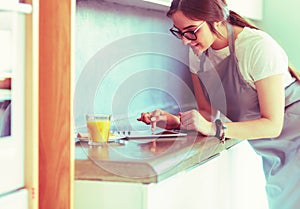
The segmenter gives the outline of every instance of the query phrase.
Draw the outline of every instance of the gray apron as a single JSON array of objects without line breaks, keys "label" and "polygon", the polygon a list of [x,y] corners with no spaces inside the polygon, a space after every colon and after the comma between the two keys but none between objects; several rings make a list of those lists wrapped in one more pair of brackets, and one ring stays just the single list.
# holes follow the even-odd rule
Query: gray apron
[{"label": "gray apron", "polygon": [[[270,209],[295,209],[300,207],[300,113],[300,82],[295,82],[285,88],[285,105],[284,126],[281,134],[278,138],[273,138],[253,140],[249,140],[250,144],[258,154],[262,157],[264,173],[266,180],[266,190]],[[223,60],[216,66],[211,65],[208,60],[209,50],[202,54],[200,58],[200,69],[198,76],[206,98],[214,108],[220,111],[232,121],[242,121],[260,118],[260,112],[257,94],[256,90],[251,87],[243,78],[240,72],[235,54],[234,38],[232,26],[228,24],[229,40],[229,45],[230,55]]]}]

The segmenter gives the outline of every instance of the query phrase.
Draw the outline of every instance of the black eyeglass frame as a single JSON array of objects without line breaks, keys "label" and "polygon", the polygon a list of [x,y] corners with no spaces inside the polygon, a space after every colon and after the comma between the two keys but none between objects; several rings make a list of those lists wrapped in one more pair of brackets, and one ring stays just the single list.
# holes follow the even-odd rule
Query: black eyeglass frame
[{"label": "black eyeglass frame", "polygon": [[[177,29],[175,31],[174,26],[170,29],[169,29],[170,31],[176,38],[181,39],[183,38],[181,37],[184,37],[189,40],[193,41],[197,40],[197,36],[196,34],[199,29],[204,25],[205,21],[204,21],[193,31],[187,30],[189,31],[181,32],[181,31]],[[195,37],[190,37],[185,34],[191,34],[189,35],[193,36]]]}]

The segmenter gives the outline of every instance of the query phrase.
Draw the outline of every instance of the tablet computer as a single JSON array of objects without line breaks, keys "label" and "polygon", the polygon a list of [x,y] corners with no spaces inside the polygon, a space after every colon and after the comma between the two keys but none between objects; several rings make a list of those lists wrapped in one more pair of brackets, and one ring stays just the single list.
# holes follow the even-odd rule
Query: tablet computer
[{"label": "tablet computer", "polygon": [[188,134],[176,131],[169,130],[165,130],[163,131],[162,131],[151,133],[151,131],[128,131],[125,135],[127,139],[146,139],[163,138],[167,138],[180,137],[184,137]]}]

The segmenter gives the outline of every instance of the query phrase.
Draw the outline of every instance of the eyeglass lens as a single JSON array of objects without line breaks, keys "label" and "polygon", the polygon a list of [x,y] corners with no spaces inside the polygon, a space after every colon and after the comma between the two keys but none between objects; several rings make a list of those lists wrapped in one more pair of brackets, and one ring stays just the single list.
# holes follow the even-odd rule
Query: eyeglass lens
[{"label": "eyeglass lens", "polygon": [[176,37],[179,39],[183,39],[181,38],[184,37],[188,39],[189,40],[195,40],[197,39],[196,35],[193,31],[189,31],[183,32],[177,30],[171,29],[170,28],[171,33]]}]

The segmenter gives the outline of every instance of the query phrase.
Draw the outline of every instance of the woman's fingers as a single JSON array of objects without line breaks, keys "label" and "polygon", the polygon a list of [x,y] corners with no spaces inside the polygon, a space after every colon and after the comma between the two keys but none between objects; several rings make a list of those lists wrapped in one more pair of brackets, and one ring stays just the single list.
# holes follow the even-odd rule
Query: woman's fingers
[{"label": "woman's fingers", "polygon": [[151,120],[151,130],[153,134],[156,128],[156,118],[152,117]]},{"label": "woman's fingers", "polygon": [[150,113],[151,112],[148,112],[144,113],[146,112],[141,113],[141,114],[140,118],[137,118],[137,120],[145,123],[149,125],[150,124],[154,122],[166,121],[166,117],[167,118],[164,112],[160,110],[154,110],[154,111]]},{"label": "woman's fingers", "polygon": [[151,114],[151,126],[152,132],[154,132],[157,126],[157,122],[158,123],[160,127],[164,127],[167,121],[167,117],[164,111],[157,109],[158,110],[154,110]]},{"label": "woman's fingers", "polygon": [[201,116],[199,112],[195,110],[191,110],[186,112],[182,112],[178,115],[180,115],[180,118],[181,126],[188,130],[195,130],[199,131],[199,127],[201,126]]},{"label": "woman's fingers", "polygon": [[143,122],[148,125],[150,125],[151,121],[151,113],[147,112],[148,113],[141,113],[141,114],[140,118],[137,118],[137,120]]},{"label": "woman's fingers", "polygon": [[186,111],[188,112],[181,112],[179,113],[181,125],[183,125],[185,128],[188,124],[192,123],[193,119],[193,115],[191,111]]},{"label": "woman's fingers", "polygon": [[180,115],[176,116],[159,109],[157,109],[149,113],[142,113],[140,118],[137,118],[138,121],[141,121],[149,125],[151,124],[151,127],[153,133],[157,126],[158,127],[166,129],[171,129],[180,128]]}]

